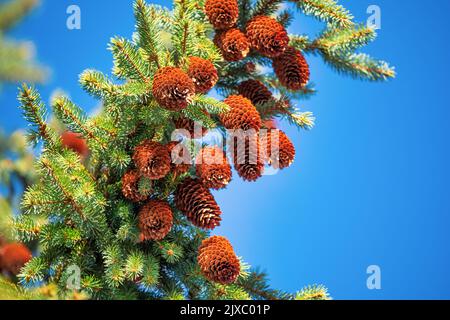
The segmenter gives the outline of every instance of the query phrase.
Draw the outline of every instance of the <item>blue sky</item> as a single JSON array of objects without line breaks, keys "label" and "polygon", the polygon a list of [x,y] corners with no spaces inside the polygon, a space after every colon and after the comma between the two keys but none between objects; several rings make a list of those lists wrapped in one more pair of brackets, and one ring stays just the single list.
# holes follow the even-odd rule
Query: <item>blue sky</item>
[{"label": "blue sky", "polygon": [[[382,9],[382,29],[376,42],[365,50],[394,64],[399,77],[387,83],[367,83],[336,75],[316,57],[308,57],[319,94],[299,105],[315,113],[318,125],[310,132],[300,131],[283,123],[282,127],[292,138],[298,150],[297,161],[292,167],[274,176],[268,176],[253,184],[244,183],[236,176],[227,190],[215,194],[224,214],[223,225],[216,232],[230,239],[238,253],[250,264],[261,267],[269,273],[273,287],[294,291],[307,284],[322,283],[329,287],[334,299],[415,299],[450,298],[450,281],[447,273],[450,268],[449,233],[450,196],[448,185],[450,174],[448,86],[449,62],[449,37],[445,27],[450,1],[438,0],[427,6],[423,1],[360,0],[356,1],[340,1],[361,21],[367,20],[366,8],[375,3]],[[40,89],[46,100],[54,89],[61,88],[70,94],[76,103],[91,111],[98,104],[78,87],[78,74],[88,67],[110,73],[112,65],[111,55],[106,49],[110,37],[117,35],[130,37],[133,29],[132,1],[44,0],[42,6],[11,34],[16,37],[36,41],[39,59],[53,69],[50,81]],[[16,86],[7,86],[0,96],[0,125],[10,131],[25,125],[16,106]],[[82,13],[82,30],[71,31],[66,28],[66,8],[72,4],[80,5]],[[371,291],[366,288],[366,268],[370,265],[380,265],[382,273],[382,290]],[[312,19],[299,15],[291,28],[293,32],[317,33],[322,25]]]}]

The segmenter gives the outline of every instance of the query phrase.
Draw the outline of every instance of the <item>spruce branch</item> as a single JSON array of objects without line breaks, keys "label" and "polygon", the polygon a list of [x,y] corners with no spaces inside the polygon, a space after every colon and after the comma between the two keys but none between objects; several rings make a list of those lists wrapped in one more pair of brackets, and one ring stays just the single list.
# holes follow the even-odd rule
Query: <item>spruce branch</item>
[{"label": "spruce branch", "polygon": [[354,24],[353,17],[350,12],[340,5],[334,0],[290,0],[295,3],[298,9],[308,15],[312,15],[318,19],[326,22],[330,24],[335,25],[341,28],[345,28],[350,27]]},{"label": "spruce branch", "polygon": [[132,105],[136,105],[148,102],[151,93],[151,84],[139,81],[129,81],[121,85],[114,84],[109,78],[99,71],[93,70],[85,70],[80,76],[79,82],[84,89],[93,96],[103,100],[107,106],[115,106],[123,104]]},{"label": "spruce branch", "polygon": [[195,21],[194,12],[197,9],[195,1],[189,0],[176,0],[174,3],[174,16],[172,28],[173,35],[172,36],[172,42],[174,50],[174,62],[176,66],[181,66],[184,60],[187,56],[194,55],[195,47],[199,40],[196,33],[197,22]]},{"label": "spruce branch", "polygon": [[28,138],[35,146],[42,139],[48,148],[60,148],[60,142],[55,133],[47,124],[47,111],[45,106],[41,100],[40,96],[35,89],[29,87],[24,84],[19,93],[18,99],[21,104],[20,108],[22,109],[25,118],[31,127],[28,132]]},{"label": "spruce branch", "polygon": [[139,36],[138,42],[138,46],[145,52],[148,57],[148,61],[155,63],[158,69],[160,68],[160,62],[159,53],[161,50],[161,39],[159,31],[158,16],[153,8],[147,5],[144,0],[137,0],[134,5],[135,16],[137,23],[137,29]]},{"label": "spruce branch", "polygon": [[276,18],[277,21],[287,29],[290,26],[294,19],[293,13],[289,10],[284,10],[278,14]]},{"label": "spruce branch", "polygon": [[310,130],[314,127],[315,123],[315,118],[312,112],[302,112],[290,102],[287,98],[282,96],[282,97],[278,99],[274,99],[266,103],[260,104],[256,106],[263,119],[270,119],[276,117],[280,117],[284,118],[293,125],[305,130]]},{"label": "spruce branch", "polygon": [[372,27],[368,27],[364,25],[359,25],[351,28],[339,29],[332,28],[327,30],[311,44],[311,48],[317,48],[328,53],[333,54],[339,52],[348,52],[353,51],[368,44],[376,38],[376,32]]},{"label": "spruce branch", "polygon": [[248,21],[251,16],[252,6],[252,1],[250,0],[241,0],[239,1],[238,2],[240,15],[239,13],[239,18],[238,22],[240,29],[244,30]]},{"label": "spruce branch", "polygon": [[66,124],[71,131],[82,134],[84,137],[88,138],[88,141],[95,141],[100,145],[103,150],[107,149],[107,144],[98,137],[89,127],[87,123],[87,117],[83,110],[72,102],[66,97],[56,97],[53,102],[52,105],[56,116]]},{"label": "spruce branch", "polygon": [[326,287],[322,285],[311,285],[304,288],[296,294],[294,299],[297,300],[309,300],[307,301],[316,300],[329,300],[333,299],[330,296]]},{"label": "spruce branch", "polygon": [[362,53],[340,54],[328,54],[324,53],[323,56],[326,62],[339,73],[346,74],[358,79],[374,81],[383,81],[395,77],[395,70],[385,61],[373,59],[369,55]]},{"label": "spruce branch", "polygon": [[279,8],[281,4],[285,0],[257,0],[252,11],[250,16],[253,17],[264,15],[269,16],[275,13]]},{"label": "spruce branch", "polygon": [[149,74],[150,76],[150,68],[147,62],[143,59],[136,46],[124,38],[116,37],[111,40],[110,49],[112,51],[114,58],[114,74],[118,77],[122,79],[129,79],[141,81],[145,83],[149,83],[150,81]]},{"label": "spruce branch", "polygon": [[216,99],[215,98],[203,95],[196,95],[193,99],[192,104],[193,106],[197,106],[203,109],[209,113],[212,114],[217,115],[228,111],[230,108],[227,104]]},{"label": "spruce branch", "polygon": [[52,166],[53,164],[46,158],[41,159],[41,164],[58,188],[62,193],[65,199],[65,202],[69,204],[74,211],[79,214],[79,215],[83,221],[87,221],[86,215],[83,211],[82,206],[75,201],[75,197],[65,188],[64,184],[61,180],[62,177],[58,175],[55,170]]},{"label": "spruce branch", "polygon": [[278,290],[271,289],[268,283],[267,274],[256,269],[249,274],[247,278],[240,278],[235,284],[245,290],[253,299],[260,300],[282,300],[291,299],[292,297],[288,294]]},{"label": "spruce branch", "polygon": [[26,285],[31,283],[32,284],[37,283],[44,280],[46,271],[48,267],[48,265],[42,258],[38,257],[34,257],[33,259],[24,266],[19,275],[19,278],[22,284]]}]

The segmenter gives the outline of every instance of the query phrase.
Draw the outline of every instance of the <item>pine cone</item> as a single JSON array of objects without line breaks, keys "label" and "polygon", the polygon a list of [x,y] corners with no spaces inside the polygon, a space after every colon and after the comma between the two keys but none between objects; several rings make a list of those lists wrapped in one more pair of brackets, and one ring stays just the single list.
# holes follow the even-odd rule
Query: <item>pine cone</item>
[{"label": "pine cone", "polygon": [[257,80],[250,79],[241,83],[238,87],[238,92],[243,96],[251,101],[255,105],[266,103],[270,101],[273,97],[271,91],[261,82]]},{"label": "pine cone", "polygon": [[164,177],[170,172],[171,166],[171,160],[167,146],[161,145],[160,143],[154,142],[150,140],[146,140],[134,149],[133,160],[140,174],[145,176],[152,180],[156,180],[160,179]]},{"label": "pine cone", "polygon": [[140,176],[137,170],[129,170],[122,178],[122,192],[124,196],[124,197],[131,201],[135,202],[139,202],[143,201],[147,199],[147,196],[145,195],[140,194],[139,190],[139,186]]},{"label": "pine cone", "polygon": [[240,95],[232,95],[223,101],[230,106],[230,110],[227,112],[219,115],[220,120],[226,129],[237,129],[248,130],[253,129],[259,131],[262,125],[260,116],[257,110],[250,100]]},{"label": "pine cone", "polygon": [[[291,166],[295,159],[296,150],[293,144],[286,134],[283,131],[276,129],[272,130],[268,130],[266,135],[262,134],[261,139],[261,144],[264,149],[265,161],[269,163],[273,167],[276,169],[283,169]],[[275,136],[278,135],[278,138]]]},{"label": "pine cone", "polygon": [[189,62],[188,76],[191,78],[195,86],[196,93],[201,93],[205,94],[213,88],[219,79],[217,70],[214,66],[211,61],[207,60],[197,57],[190,57]]},{"label": "pine cone", "polygon": [[261,54],[270,58],[277,57],[285,51],[290,41],[288,34],[283,26],[273,18],[266,16],[258,16],[249,21],[246,27],[246,34],[253,48]]},{"label": "pine cone", "polygon": [[61,139],[63,146],[77,153],[80,157],[85,158],[89,155],[89,149],[87,145],[87,143],[85,139],[83,139],[81,135],[70,131],[66,131],[61,135]]},{"label": "pine cone", "polygon": [[178,68],[172,67],[165,67],[158,70],[154,77],[152,93],[155,99],[162,107],[172,111],[179,111],[185,108],[190,104],[195,93],[195,88],[194,84],[187,74]]},{"label": "pine cone", "polygon": [[221,211],[210,191],[197,179],[186,178],[178,187],[175,194],[175,201],[177,208],[185,214],[190,222],[199,228],[208,229],[213,229],[220,225],[221,217]]},{"label": "pine cone", "polygon": [[187,138],[194,139],[198,139],[204,137],[208,132],[207,128],[202,127],[200,123],[196,123],[199,127],[196,132],[195,123],[196,122],[188,118],[182,116],[175,120],[174,121],[174,122],[176,129],[182,129],[188,131],[190,136]]},{"label": "pine cone", "polygon": [[230,62],[237,61],[241,60],[246,57],[250,50],[250,44],[246,36],[238,29],[234,28],[229,30],[217,33],[214,38],[214,42],[216,46],[220,49],[222,55],[225,60]]},{"label": "pine cone", "polygon": [[240,272],[240,263],[231,244],[226,238],[218,236],[213,236],[213,237],[203,240],[202,244],[199,249],[198,258],[198,263],[203,274],[208,280],[225,285],[235,282]]},{"label": "pine cone", "polygon": [[216,190],[225,188],[231,180],[232,174],[231,168],[224,152],[221,148],[216,146],[214,147],[205,147],[201,150],[196,159],[196,169],[197,175],[205,187]]},{"label": "pine cone", "polygon": [[310,77],[310,73],[309,66],[306,60],[300,51],[292,47],[288,47],[285,52],[285,53],[278,57],[273,60],[273,68],[281,84],[287,88],[291,90],[299,90],[303,88],[308,82]]},{"label": "pine cone", "polygon": [[210,22],[216,30],[228,29],[232,27],[236,24],[239,14],[238,4],[237,0],[207,0],[205,4],[205,12],[208,17]]},{"label": "pine cone", "polygon": [[20,271],[25,264],[31,260],[32,256],[31,252],[25,245],[18,243],[10,243],[12,244],[7,244],[0,248],[0,268],[4,271],[8,272],[13,275],[18,275]]},{"label": "pine cone", "polygon": [[236,170],[241,178],[242,178],[246,181],[255,181],[261,177],[264,171],[264,160],[261,154],[262,150],[261,149],[260,142],[258,138],[258,134],[250,135],[240,135],[238,134],[230,140],[231,144],[230,149],[232,150],[234,165]]},{"label": "pine cone", "polygon": [[192,162],[190,153],[188,149],[184,144],[180,142],[175,141],[171,142],[167,145],[171,159],[171,168],[172,172],[176,175],[180,175],[188,172],[191,167],[191,162]]},{"label": "pine cone", "polygon": [[163,240],[171,230],[173,223],[173,217],[172,210],[169,204],[164,201],[152,200],[143,206],[139,212],[138,219],[138,225],[140,232],[140,241],[148,241],[150,240],[157,241]]}]

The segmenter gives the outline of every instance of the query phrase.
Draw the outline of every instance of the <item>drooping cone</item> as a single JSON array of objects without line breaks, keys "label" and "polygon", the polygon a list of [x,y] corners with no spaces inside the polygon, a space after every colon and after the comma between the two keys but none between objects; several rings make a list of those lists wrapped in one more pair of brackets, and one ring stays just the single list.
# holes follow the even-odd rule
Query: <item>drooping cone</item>
[{"label": "drooping cone", "polygon": [[207,60],[197,57],[190,57],[189,62],[188,76],[191,78],[195,86],[196,93],[201,93],[205,94],[213,88],[219,79],[217,70],[214,66],[211,61]]},{"label": "drooping cone", "polygon": [[85,158],[89,155],[89,149],[88,147],[85,139],[83,139],[81,135],[70,131],[66,131],[61,135],[61,139],[63,146],[77,153],[80,157]]},{"label": "drooping cone", "polygon": [[236,134],[230,141],[230,146],[233,156],[234,166],[240,177],[247,181],[255,181],[261,177],[264,171],[264,159],[261,153],[262,152],[259,139],[258,138],[258,133],[249,135],[247,134],[242,135]]},{"label": "drooping cone", "polygon": [[266,103],[270,101],[273,97],[271,91],[261,82],[257,80],[251,79],[241,83],[238,87],[238,93],[248,99],[255,105]]},{"label": "drooping cone", "polygon": [[230,62],[237,61],[241,60],[246,57],[250,50],[250,44],[246,36],[239,29],[235,28],[221,32],[215,34],[214,41],[215,45],[220,49],[222,55],[225,60]]},{"label": "drooping cone", "polygon": [[178,187],[175,193],[175,201],[177,208],[185,214],[190,222],[199,228],[208,229],[213,229],[220,225],[221,217],[221,211],[210,191],[197,179],[186,178]]},{"label": "drooping cone", "polygon": [[[176,129],[181,129],[186,130],[189,134],[188,138],[193,139],[198,139],[204,137],[208,132],[209,131],[205,128],[199,123],[197,123],[197,128],[196,126],[196,122],[188,118],[182,116],[174,120],[174,122]],[[183,135],[188,135],[184,133]]]},{"label": "drooping cone", "polygon": [[140,232],[140,241],[148,241],[150,240],[157,241],[164,239],[170,231],[172,227],[173,223],[173,215],[172,210],[170,206],[167,202],[163,201],[156,200],[152,200],[147,203],[140,209],[138,219],[138,225]]},{"label": "drooping cone", "polygon": [[227,160],[226,155],[222,149],[216,146],[211,147],[205,147],[201,150],[196,159],[196,169],[197,175],[205,187],[218,190],[226,187],[231,180],[232,174],[231,167]]},{"label": "drooping cone", "polygon": [[180,175],[188,172],[192,164],[191,156],[189,150],[184,144],[180,142],[175,141],[171,142],[167,145],[171,159],[171,168],[172,172],[176,175]]},{"label": "drooping cone", "polygon": [[207,0],[205,4],[205,11],[208,18],[210,22],[216,30],[228,29],[232,27],[236,24],[239,14],[238,4],[237,0]]},{"label": "drooping cone", "polygon": [[260,115],[255,107],[250,100],[240,95],[232,95],[223,101],[230,106],[230,110],[226,112],[219,115],[221,121],[225,128],[230,129],[237,129],[248,130],[253,129],[257,131],[261,128],[261,119]]},{"label": "drooping cone", "polygon": [[0,269],[14,275],[18,275],[23,266],[32,259],[32,254],[30,250],[24,245],[19,243],[12,243],[4,245],[0,249]]},{"label": "drooping cone", "polygon": [[281,84],[287,88],[291,90],[299,90],[303,88],[308,82],[310,77],[310,71],[309,66],[306,60],[300,51],[292,47],[288,47],[284,53],[280,56],[273,59],[273,68]]},{"label": "drooping cone", "polygon": [[148,196],[140,194],[139,190],[139,186],[140,176],[137,170],[129,170],[122,178],[122,192],[125,198],[126,198],[131,201],[136,202],[140,202],[146,200]]},{"label": "drooping cone", "polygon": [[154,77],[152,90],[154,98],[163,107],[172,111],[179,111],[185,108],[190,104],[195,93],[195,87],[193,82],[189,76],[179,68],[171,67],[165,67],[158,70]]},{"label": "drooping cone", "polygon": [[226,285],[235,282],[240,272],[240,263],[231,244],[226,238],[218,236],[213,236],[213,237],[203,240],[202,244],[199,249],[198,256],[198,263],[203,274],[210,281]]},{"label": "drooping cone", "polygon": [[264,148],[265,161],[269,163],[273,167],[276,169],[284,169],[291,166],[295,159],[296,152],[293,144],[287,135],[282,131],[278,129],[273,129],[271,130],[267,130],[266,134],[262,133],[261,136],[261,144]]},{"label": "drooping cone", "polygon": [[287,32],[283,26],[273,18],[266,16],[258,16],[249,21],[246,27],[246,34],[253,48],[261,54],[270,58],[276,57],[283,53],[289,44],[289,37]]},{"label": "drooping cone", "polygon": [[161,144],[150,140],[146,140],[134,149],[133,160],[140,174],[145,176],[152,180],[156,180],[160,179],[164,177],[170,172],[171,166],[171,161],[169,153],[167,146]]}]

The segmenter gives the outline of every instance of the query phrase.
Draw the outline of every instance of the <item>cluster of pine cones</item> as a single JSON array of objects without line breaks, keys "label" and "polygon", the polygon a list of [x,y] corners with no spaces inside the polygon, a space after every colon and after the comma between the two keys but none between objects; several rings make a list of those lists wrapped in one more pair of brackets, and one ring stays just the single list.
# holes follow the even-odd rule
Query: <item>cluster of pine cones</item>
[{"label": "cluster of pine cones", "polygon": [[[289,46],[289,38],[284,27],[273,18],[266,16],[258,16],[249,21],[244,31],[239,30],[236,25],[239,15],[237,0],[207,0],[205,7],[206,14],[217,32],[214,41],[226,61],[237,61],[245,58],[252,49],[264,56],[272,59],[274,69],[281,83],[290,90],[297,90],[303,88],[309,80],[309,67],[301,52]],[[236,137],[231,139],[231,157],[237,172],[244,180],[254,181],[261,177],[266,163],[280,169],[288,167],[293,163],[295,156],[295,148],[285,133],[275,127],[274,121],[263,121],[255,105],[268,102],[273,99],[271,91],[260,81],[251,79],[241,83],[236,90],[238,94],[230,96],[223,101],[229,106],[229,110],[218,117],[224,129],[247,132],[255,132],[255,134],[246,134],[243,142]],[[141,184],[143,176],[149,182],[160,180],[171,173],[176,176],[188,173],[191,168],[191,156],[187,148],[177,142],[171,142],[166,145],[148,139],[137,146],[133,154],[134,169],[128,171],[122,178],[122,191],[125,198],[140,205],[138,220],[141,241],[159,241],[167,236],[173,225],[173,212],[170,204],[164,200],[149,200],[152,193],[151,183],[144,188]],[[184,179],[178,186],[174,194],[175,207],[182,212],[193,225],[203,229],[211,230],[220,225],[222,212],[209,189],[224,189],[232,179],[232,171],[223,148],[215,146],[206,146],[199,152],[194,161],[195,175]],[[161,107],[171,111],[181,111],[191,103],[195,94],[205,94],[213,88],[219,79],[217,69],[210,61],[197,57],[190,57],[186,71],[175,67],[163,67],[156,73],[153,83],[153,96]],[[222,284],[229,284],[236,280],[240,271],[240,263],[231,245],[227,239],[215,236],[204,240],[199,250],[198,261],[201,270],[207,279]],[[184,129],[191,138],[200,138],[206,134],[206,128],[195,133],[193,120],[182,117],[174,119],[174,124],[177,129]],[[265,133],[261,133],[264,128],[270,129]]]},{"label": "cluster of pine cones", "polygon": [[238,0],[206,0],[205,10],[210,22],[216,30],[214,41],[217,46],[221,51],[223,58],[227,61],[237,61],[241,60],[247,56],[251,49],[266,57],[272,59],[274,70],[282,85],[291,90],[298,90],[304,87],[309,81],[310,73],[308,64],[301,52],[293,47],[289,46],[290,39],[286,30],[278,21],[271,17],[267,16],[256,16],[248,22],[244,30],[239,30],[236,26],[239,17]]}]

